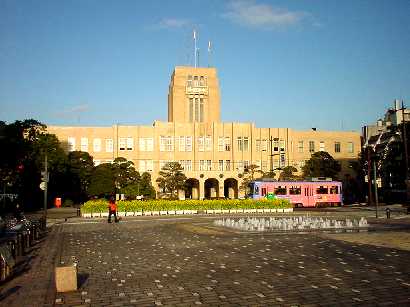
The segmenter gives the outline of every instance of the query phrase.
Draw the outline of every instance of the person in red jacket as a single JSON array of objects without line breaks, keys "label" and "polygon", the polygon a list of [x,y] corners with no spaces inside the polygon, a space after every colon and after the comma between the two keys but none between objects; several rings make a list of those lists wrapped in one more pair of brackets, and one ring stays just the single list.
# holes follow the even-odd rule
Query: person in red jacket
[{"label": "person in red jacket", "polygon": [[109,210],[108,223],[111,223],[111,216],[114,215],[115,220],[116,224],[118,222],[117,213],[117,205],[114,198],[112,196],[109,201],[108,208]]}]

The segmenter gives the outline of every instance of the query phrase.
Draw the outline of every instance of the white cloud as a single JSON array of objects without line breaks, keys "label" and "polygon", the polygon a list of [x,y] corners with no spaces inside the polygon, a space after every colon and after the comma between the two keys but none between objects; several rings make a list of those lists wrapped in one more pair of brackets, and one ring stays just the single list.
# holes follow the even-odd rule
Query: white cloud
[{"label": "white cloud", "polygon": [[282,27],[294,25],[302,21],[305,17],[309,15],[308,13],[300,11],[290,11],[283,8],[279,8],[266,4],[259,4],[254,1],[231,1],[228,6],[228,11],[222,14],[223,17],[235,23],[251,27],[269,29],[282,28]]},{"label": "white cloud", "polygon": [[191,24],[190,20],[186,19],[170,18],[163,18],[157,25],[157,27],[160,28],[165,29],[180,28]]}]

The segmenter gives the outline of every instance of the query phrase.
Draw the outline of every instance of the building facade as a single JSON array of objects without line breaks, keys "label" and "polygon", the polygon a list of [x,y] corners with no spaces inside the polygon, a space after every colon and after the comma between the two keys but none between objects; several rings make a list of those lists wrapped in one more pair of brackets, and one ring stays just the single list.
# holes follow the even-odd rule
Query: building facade
[{"label": "building facade", "polygon": [[49,126],[48,131],[56,135],[69,151],[79,150],[88,152],[93,158],[96,165],[112,161],[118,157],[123,157],[133,162],[136,169],[142,172],[146,171],[151,173],[154,187],[158,188],[155,181],[161,168],[168,162],[176,161],[181,164],[188,179],[187,183],[190,188],[182,197],[197,199],[213,197],[226,197],[233,198],[242,197],[244,192],[239,189],[243,172],[251,164],[258,165],[260,170],[265,172],[288,166],[293,166],[300,171],[306,160],[310,159],[312,153],[319,151],[327,151],[342,164],[342,173],[350,173],[349,163],[357,159],[361,147],[360,134],[356,132],[338,131],[300,131],[288,128],[258,128],[252,123],[225,123],[220,121],[220,95],[216,69],[210,68],[176,67],[171,79],[168,98],[168,122],[155,121],[152,126],[132,126],[114,125],[110,127],[75,127]]}]

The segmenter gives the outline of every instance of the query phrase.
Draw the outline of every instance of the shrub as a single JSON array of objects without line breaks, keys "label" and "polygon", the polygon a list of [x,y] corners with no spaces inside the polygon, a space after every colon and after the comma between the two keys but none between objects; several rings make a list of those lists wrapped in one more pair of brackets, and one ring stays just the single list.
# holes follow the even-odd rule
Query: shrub
[{"label": "shrub", "polygon": [[[264,208],[268,209],[283,208],[291,208],[292,206],[286,199],[277,199],[269,200],[265,199],[255,200],[249,199],[241,200],[237,199],[225,200],[166,200],[161,199],[159,200],[148,200],[144,201],[138,200],[132,200],[118,201],[118,210],[124,212],[147,211],[158,211],[181,210],[217,210],[221,209],[225,210],[232,209],[249,209]],[[89,200],[81,206],[81,211],[84,213],[95,213],[107,211],[108,205],[108,201],[104,199]]]}]

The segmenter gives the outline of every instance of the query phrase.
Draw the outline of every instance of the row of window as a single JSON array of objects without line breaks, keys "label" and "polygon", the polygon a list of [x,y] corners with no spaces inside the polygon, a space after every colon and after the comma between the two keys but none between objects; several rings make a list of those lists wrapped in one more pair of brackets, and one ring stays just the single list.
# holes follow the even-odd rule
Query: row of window
[{"label": "row of window", "polygon": [[207,86],[207,78],[204,76],[195,76],[189,75],[188,74],[186,83],[187,87],[194,87],[203,86]]},{"label": "row of window", "polygon": [[[180,152],[188,152],[192,151],[193,145],[193,136],[180,136],[175,138],[175,142],[178,141],[178,148]],[[197,138],[198,144],[198,152],[213,151],[212,142],[212,136],[201,136]],[[174,151],[174,136],[160,136],[160,151]],[[121,137],[119,140],[119,151],[134,151],[134,139],[131,137]],[[154,151],[154,140],[151,136],[147,138],[139,138],[139,151]],[[231,151],[231,137],[218,137],[218,152]],[[249,151],[249,137],[237,137],[237,147],[238,151]],[[268,140],[264,139],[256,139],[256,152],[268,151]],[[272,150],[275,152],[285,152],[285,141],[279,140],[273,142]],[[102,152],[103,140],[99,138],[94,138],[92,145],[92,152]],[[89,139],[83,136],[80,140],[80,150],[89,152]],[[105,139],[105,152],[113,152],[113,139]],[[73,137],[68,137],[69,150],[74,151],[76,147],[76,139]],[[312,153],[316,151],[315,141],[308,141],[308,152]],[[349,154],[354,152],[354,146],[353,142],[346,142],[346,150]],[[299,153],[303,153],[305,149],[305,142],[299,140],[297,150]],[[342,152],[341,142],[334,142],[334,152],[338,153]],[[319,141],[319,151],[325,151],[326,149],[324,141]]]},{"label": "row of window", "polygon": [[[249,160],[240,160],[234,162],[230,160],[218,160],[216,163],[211,160],[199,160],[195,163],[199,164],[195,167],[192,165],[195,164],[192,160],[178,160],[183,169],[187,171],[191,171],[195,169],[201,171],[237,171],[242,172],[248,168],[251,164]],[[135,167],[141,172],[152,172],[154,169],[154,160],[149,159],[145,160],[141,159],[137,163]],[[256,160],[255,165],[259,166],[258,170],[268,171],[268,161]],[[111,163],[113,162],[112,158],[107,160],[94,160],[94,165],[97,166],[102,163]],[[174,161],[163,160],[159,160],[159,169],[161,169],[168,163]],[[273,167],[279,167],[278,161],[275,161]]]},{"label": "row of window", "polygon": [[[313,154],[316,150],[315,143],[315,141],[309,141],[308,144],[308,151]],[[347,153],[353,153],[354,151],[354,146],[353,142],[347,142],[346,149]],[[341,151],[341,142],[336,141],[333,148],[335,153],[340,153]],[[299,141],[298,144],[298,152],[303,154],[304,150],[304,141]],[[319,151],[328,151],[330,150],[326,150],[324,141],[320,141],[319,144]]]}]

